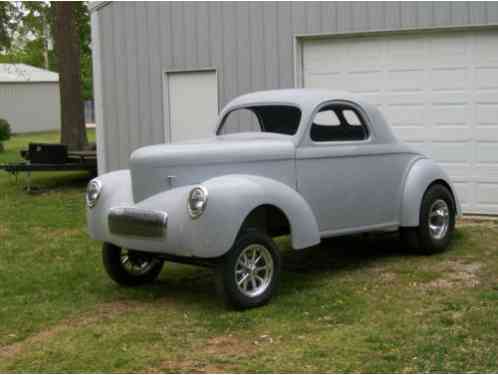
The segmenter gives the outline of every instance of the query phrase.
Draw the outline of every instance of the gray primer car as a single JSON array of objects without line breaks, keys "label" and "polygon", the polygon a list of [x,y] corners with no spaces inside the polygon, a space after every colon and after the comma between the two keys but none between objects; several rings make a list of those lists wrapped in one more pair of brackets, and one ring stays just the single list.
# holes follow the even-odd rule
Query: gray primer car
[{"label": "gray primer car", "polygon": [[[267,302],[275,292],[279,281],[281,260],[272,236],[289,234],[293,249],[301,249],[318,244],[322,238],[363,232],[399,230],[408,247],[428,253],[442,250],[448,245],[460,207],[455,192],[445,172],[431,160],[397,140],[379,109],[348,93],[300,89],[257,92],[236,98],[224,108],[210,138],[169,145],[157,145],[140,148],[131,155],[130,168],[102,175],[90,182],[87,193],[87,218],[91,237],[103,242],[103,262],[110,277],[120,284],[135,285],[153,280],[159,274],[165,260],[217,267],[218,286],[226,301],[238,307],[253,307]],[[251,131],[242,132],[238,129],[250,114]],[[234,116],[235,127],[229,129],[230,119]]]}]

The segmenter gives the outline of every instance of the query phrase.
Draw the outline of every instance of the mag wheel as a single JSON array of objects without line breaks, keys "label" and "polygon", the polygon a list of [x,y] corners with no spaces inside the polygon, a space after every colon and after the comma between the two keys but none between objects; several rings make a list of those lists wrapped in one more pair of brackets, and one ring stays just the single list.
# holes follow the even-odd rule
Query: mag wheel
[{"label": "mag wheel", "polygon": [[280,267],[281,263],[279,251],[272,239],[265,234],[254,230],[249,230],[240,234],[232,248],[219,266],[217,271],[219,291],[227,303],[232,306],[238,308],[248,308],[260,306],[268,302],[275,293],[278,287],[280,276]]},{"label": "mag wheel", "polygon": [[454,230],[455,222],[455,205],[453,197],[450,191],[444,186],[440,184],[430,186],[424,195],[422,202],[420,213],[419,226],[412,228],[401,228],[401,234],[402,238],[410,248],[419,252],[426,254],[431,254],[445,250],[449,244]]},{"label": "mag wheel", "polygon": [[105,242],[102,253],[104,266],[107,273],[114,281],[121,285],[130,286],[138,285],[153,281],[158,276],[162,269],[164,261],[148,253],[132,250],[128,250]]}]

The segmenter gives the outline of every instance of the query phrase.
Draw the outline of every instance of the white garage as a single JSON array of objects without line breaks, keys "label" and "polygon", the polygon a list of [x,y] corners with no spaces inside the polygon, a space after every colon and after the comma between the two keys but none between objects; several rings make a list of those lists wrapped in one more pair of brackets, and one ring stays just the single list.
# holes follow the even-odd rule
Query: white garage
[{"label": "white garage", "polygon": [[298,38],[302,64],[297,70],[304,87],[342,89],[363,95],[382,109],[399,137],[439,162],[450,175],[455,183],[464,211],[470,213],[498,214],[498,30],[476,30],[472,31],[444,31],[434,32],[369,34],[369,36],[342,37]]},{"label": "white garage", "polygon": [[60,129],[60,108],[59,77],[57,73],[23,64],[0,64],[0,118],[4,118],[10,123],[13,133],[18,133],[37,132],[56,129]]}]

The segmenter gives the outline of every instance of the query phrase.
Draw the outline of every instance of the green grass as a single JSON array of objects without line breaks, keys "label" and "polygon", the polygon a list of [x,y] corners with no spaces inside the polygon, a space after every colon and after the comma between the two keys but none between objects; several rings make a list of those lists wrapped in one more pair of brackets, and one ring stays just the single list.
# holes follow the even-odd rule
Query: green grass
[{"label": "green grass", "polygon": [[[157,283],[134,289],[121,288],[112,283],[103,271],[100,258],[100,244],[90,240],[86,234],[83,195],[87,179],[84,173],[34,174],[33,184],[44,188],[34,195],[23,191],[23,178],[16,182],[3,171],[0,175],[0,372],[367,372],[498,372],[498,226],[492,224],[460,225],[450,249],[445,253],[428,257],[406,254],[396,238],[352,238],[329,241],[318,248],[299,252],[290,251],[286,237],[278,240],[284,252],[284,270],[281,291],[271,304],[262,308],[241,312],[225,310],[216,295],[212,272],[206,269],[167,264]],[[7,151],[0,155],[0,163],[17,159],[18,150],[31,141],[58,141],[56,132],[15,137],[6,144]]]}]

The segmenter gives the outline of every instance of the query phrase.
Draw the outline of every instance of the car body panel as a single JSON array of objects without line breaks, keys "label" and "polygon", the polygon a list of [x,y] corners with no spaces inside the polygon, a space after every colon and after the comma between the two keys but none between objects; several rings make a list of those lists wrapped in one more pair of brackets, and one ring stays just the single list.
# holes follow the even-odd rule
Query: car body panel
[{"label": "car body panel", "polygon": [[134,199],[138,202],[158,193],[175,187],[200,183],[212,177],[244,172],[244,173],[270,177],[293,187],[295,186],[295,174],[294,170],[295,146],[290,137],[274,134],[255,133],[242,135],[237,134],[220,136],[202,140],[186,142],[168,145],[158,145],[141,148],[132,153],[130,160],[130,167],[132,178]]},{"label": "car body panel", "polygon": [[[208,258],[221,256],[231,247],[244,220],[255,209],[264,205],[272,205],[280,209],[288,219],[292,228],[291,241],[293,247],[299,249],[317,244],[320,240],[317,223],[309,206],[293,188],[274,180],[258,176],[244,175],[228,175],[207,180],[202,184],[209,192],[209,208],[199,219],[191,220],[186,209],[187,196],[193,185],[179,187],[154,195],[136,204],[132,200],[130,174],[126,171],[119,171],[101,177],[102,185],[118,184],[121,189],[115,194],[107,194],[104,190],[97,206],[91,209],[87,209],[90,235],[95,239],[131,249],[182,256]],[[167,228],[165,237],[155,239],[116,235],[111,233],[106,219],[110,210],[116,207],[124,207],[166,212],[168,216]]]},{"label": "car body panel", "polygon": [[409,227],[413,227],[418,226],[419,222],[421,204],[423,196],[428,187],[436,181],[444,181],[449,187],[454,198],[456,214],[461,216],[461,206],[455,190],[446,172],[432,160],[427,158],[418,158],[410,166],[403,185],[403,193],[401,198],[400,219],[400,226]]},{"label": "car body panel", "polygon": [[[290,224],[291,247],[298,249],[315,245],[324,237],[376,230],[394,230],[401,226],[418,226],[421,201],[428,186],[435,181],[442,180],[453,190],[458,214],[460,207],[455,192],[447,175],[434,162],[397,140],[383,116],[376,107],[351,94],[321,90],[292,89],[252,93],[236,98],[224,108],[211,138],[177,144],[148,146],[133,152],[130,161],[130,169],[109,173],[98,177],[103,187],[102,193],[96,205],[86,209],[90,235],[95,239],[131,249],[191,257],[210,258],[222,256],[231,248],[245,220],[255,208],[270,204],[283,212]],[[256,105],[291,105],[301,109],[300,125],[295,135],[260,133],[244,133],[214,136],[226,115],[235,109],[249,107]],[[330,142],[313,142],[309,135],[313,117],[321,107],[334,103],[351,106],[361,114],[368,128],[368,138],[360,141]],[[167,229],[164,238],[142,238],[110,233],[107,219],[110,210],[117,207],[163,212],[167,214]],[[188,215],[187,198],[193,187],[199,183],[209,192],[207,208],[201,216],[194,219]]]}]

